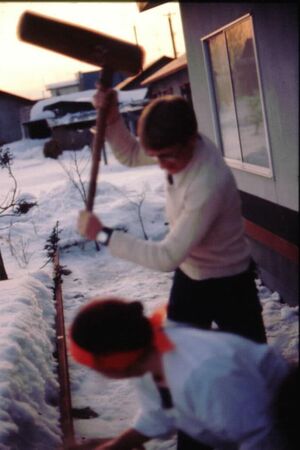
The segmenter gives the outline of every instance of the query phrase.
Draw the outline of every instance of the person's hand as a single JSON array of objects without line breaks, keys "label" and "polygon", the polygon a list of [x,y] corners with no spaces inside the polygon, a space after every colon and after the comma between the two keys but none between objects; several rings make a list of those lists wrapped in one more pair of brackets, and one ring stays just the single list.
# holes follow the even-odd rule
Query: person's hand
[{"label": "person's hand", "polygon": [[91,212],[85,210],[81,210],[79,214],[77,225],[78,232],[84,237],[90,240],[96,240],[97,234],[102,230],[103,226],[101,222],[97,217],[96,215]]},{"label": "person's hand", "polygon": [[118,105],[117,92],[113,89],[110,88],[102,92],[102,90],[98,88],[96,93],[93,97],[93,104],[96,109],[107,109],[107,117],[106,121],[108,125],[116,121],[119,117],[119,110]]}]

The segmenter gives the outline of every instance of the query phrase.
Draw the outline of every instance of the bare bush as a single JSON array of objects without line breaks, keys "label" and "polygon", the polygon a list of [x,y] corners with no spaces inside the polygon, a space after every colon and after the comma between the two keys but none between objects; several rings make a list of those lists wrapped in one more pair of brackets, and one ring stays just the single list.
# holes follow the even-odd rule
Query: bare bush
[{"label": "bare bush", "polygon": [[85,206],[87,203],[87,195],[85,186],[83,180],[83,174],[90,160],[84,160],[78,157],[78,152],[74,151],[68,152],[70,156],[69,166],[61,160],[58,161],[61,167],[73,185],[79,193],[81,197]]},{"label": "bare bush", "polygon": [[15,258],[20,268],[26,268],[28,265],[30,260],[34,253],[29,251],[30,241],[29,239],[25,240],[22,236],[12,238],[11,232],[11,228],[10,228],[7,241],[11,255]]},{"label": "bare bush", "polygon": [[[83,174],[87,168],[87,167],[90,162],[90,158],[87,159],[79,156],[80,152],[73,150],[75,151],[67,151],[70,156],[69,163],[67,164],[61,160],[58,161],[63,171],[64,171],[71,183],[79,193],[85,208],[87,204],[87,194],[85,185],[83,179]],[[100,251],[100,247],[97,241],[95,241],[95,247],[97,251]]]},{"label": "bare bush", "polygon": [[144,202],[146,195],[146,189],[139,193],[138,191],[126,192],[122,191],[121,189],[112,184],[109,184],[116,190],[132,204],[136,207],[138,217],[141,227],[143,235],[145,240],[149,240],[147,233],[146,233],[142,215],[142,206]]},{"label": "bare bush", "polygon": [[[18,186],[17,181],[13,173],[12,168],[13,160],[13,156],[9,148],[4,148],[0,147],[0,169],[3,169],[7,171],[8,176],[11,181],[11,186],[5,194],[3,198],[0,199],[0,218],[9,217],[14,217],[19,216],[26,213],[33,207],[38,204],[35,202],[29,202],[25,199],[18,196]],[[21,250],[22,256],[20,262],[23,264],[27,262],[28,265],[28,251],[25,246],[27,246],[25,242],[21,242]],[[0,253],[0,280],[5,280],[8,278],[1,252]]]}]

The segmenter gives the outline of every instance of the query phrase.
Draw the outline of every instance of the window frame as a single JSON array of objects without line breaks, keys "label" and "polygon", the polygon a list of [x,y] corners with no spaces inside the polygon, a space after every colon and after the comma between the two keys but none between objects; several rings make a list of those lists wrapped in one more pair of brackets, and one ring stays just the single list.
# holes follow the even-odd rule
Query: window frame
[{"label": "window frame", "polygon": [[[214,131],[216,140],[222,152],[224,160],[230,167],[269,178],[274,178],[274,174],[271,153],[271,149],[268,129],[268,125],[263,90],[260,73],[260,67],[256,43],[254,23],[252,15],[249,13],[229,23],[206,35],[200,39],[204,57],[204,63],[208,84],[208,88],[211,105],[213,120]],[[209,45],[209,39],[221,33],[223,33],[235,24],[245,20],[246,19],[250,19],[250,24],[252,32],[254,54],[260,99],[262,114],[262,118],[264,130],[267,156],[269,167],[265,167],[245,162],[244,161],[226,157],[224,153],[221,134],[221,127],[219,119],[219,113],[217,103],[215,88],[215,82],[213,77],[213,73]],[[240,132],[238,124],[238,119],[236,113],[236,99],[232,90],[232,95],[234,103],[237,130],[240,144],[240,153],[242,159],[243,155],[240,139]],[[225,36],[226,52],[229,65],[227,40],[226,35]],[[232,75],[230,71],[230,77],[231,89],[232,87]]]}]

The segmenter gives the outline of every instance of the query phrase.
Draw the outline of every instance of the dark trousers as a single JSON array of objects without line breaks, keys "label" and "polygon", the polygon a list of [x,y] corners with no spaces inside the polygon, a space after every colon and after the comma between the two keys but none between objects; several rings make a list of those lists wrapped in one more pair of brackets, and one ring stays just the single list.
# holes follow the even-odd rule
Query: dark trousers
[{"label": "dark trousers", "polygon": [[206,329],[210,329],[213,321],[217,324],[220,330],[237,334],[248,338],[260,343],[266,342],[266,336],[262,316],[262,308],[258,296],[254,276],[254,272],[250,269],[243,273],[234,276],[197,281],[193,280],[188,277],[178,268],[175,273],[168,306],[168,317],[172,320],[185,323]]},{"label": "dark trousers", "polygon": [[[188,323],[187,324],[206,329],[210,329],[213,321],[217,324],[218,328],[222,331],[234,333],[243,336],[259,343],[266,343],[266,336],[262,316],[262,308],[260,304],[256,287],[254,273],[250,267],[246,272],[234,276],[197,281],[191,279],[187,276],[179,269],[176,270],[170,295],[168,307],[168,318],[178,322]],[[199,443],[183,433],[179,431],[178,436],[177,450],[211,450],[209,446]]]},{"label": "dark trousers", "polygon": [[193,439],[190,436],[180,431],[177,434],[177,450],[213,450],[212,447],[208,446],[197,441]]}]

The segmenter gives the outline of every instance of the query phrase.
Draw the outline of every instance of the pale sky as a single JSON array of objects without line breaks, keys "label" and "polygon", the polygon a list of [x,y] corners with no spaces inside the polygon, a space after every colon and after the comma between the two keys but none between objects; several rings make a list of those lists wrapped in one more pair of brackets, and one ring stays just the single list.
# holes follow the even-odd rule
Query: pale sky
[{"label": "pale sky", "polygon": [[97,70],[97,66],[92,66],[21,41],[17,38],[17,28],[20,17],[25,10],[36,12],[53,18],[80,25],[136,44],[134,26],[136,27],[138,42],[145,50],[147,64],[164,55],[172,57],[174,56],[168,19],[166,14],[171,13],[177,53],[177,57],[185,51],[179,8],[178,2],[170,2],[139,14],[136,2],[6,2],[0,1],[0,53],[1,57],[0,80],[0,89],[18,95],[33,99],[45,97],[50,95],[45,86],[52,83],[74,80],[78,72]]}]

